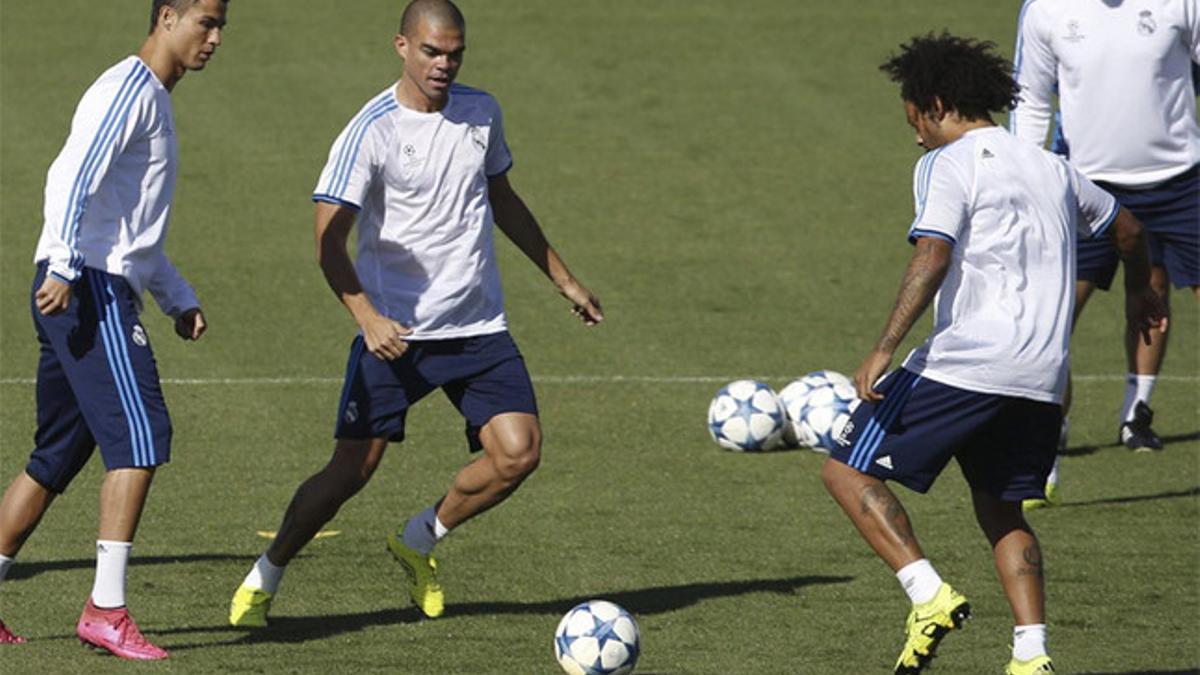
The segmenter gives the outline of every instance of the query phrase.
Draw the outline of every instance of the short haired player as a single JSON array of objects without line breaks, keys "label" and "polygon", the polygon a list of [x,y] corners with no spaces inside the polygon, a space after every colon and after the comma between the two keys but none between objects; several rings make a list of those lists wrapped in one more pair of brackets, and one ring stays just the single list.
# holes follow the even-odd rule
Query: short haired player
[{"label": "short haired player", "polygon": [[[1056,99],[1059,116],[1052,148],[1068,157],[1080,172],[1109,192],[1145,224],[1152,258],[1151,286],[1169,304],[1170,286],[1189,287],[1200,298],[1200,124],[1197,120],[1196,83],[1200,75],[1200,0],[1126,0],[1118,3],[1089,0],[1025,0],[1020,13],[1015,54],[1015,77],[1021,86],[1020,101],[1009,116],[1009,129],[1019,138],[1042,146],[1046,141]],[[1117,420],[1118,442],[1135,451],[1162,450],[1163,442],[1152,428],[1153,414],[1150,403],[1167,350],[1168,333],[1154,329],[1150,343],[1137,339],[1136,327],[1129,326],[1124,340],[1127,368],[1125,395]],[[1075,314],[1076,320],[1095,289],[1108,290],[1114,278],[1119,254],[1107,240],[1079,241]],[[1049,504],[1058,503],[1056,470],[1048,486]],[[1026,507],[1044,505],[1048,502],[1029,502]],[[1064,408],[1070,409],[1070,386]]]},{"label": "short haired player", "polygon": [[[353,341],[335,431],[336,447],[327,465],[298,488],[273,543],[254,565],[232,599],[229,620],[234,626],[263,626],[286,565],[351,496],[364,486],[376,469],[389,443],[403,440],[407,408],[439,387],[466,418],[469,447],[483,453],[458,472],[446,494],[387,538],[387,547],[408,575],[411,599],[427,617],[443,613],[443,595],[431,550],[448,531],[506,499],[539,464],[541,436],[534,394],[522,357],[508,333],[493,245],[493,223],[556,284],[586,325],[603,320],[598,300],[572,276],[506,178],[511,163],[498,104],[488,93],[455,83],[466,45],[464,18],[451,1],[417,0],[406,6],[394,45],[404,64],[401,79],[371,99],[338,137],[315,191],[318,258],[329,284],[357,322],[362,333]],[[353,264],[346,250],[347,236],[358,219],[358,254]]]},{"label": "short haired player", "polygon": [[[1067,366],[1069,324],[1073,299],[1073,254],[1075,237],[1111,237],[1125,260],[1131,319],[1144,330],[1165,323],[1163,308],[1148,285],[1149,263],[1141,226],[1135,218],[1061,158],[1017,139],[991,121],[991,113],[1009,108],[1017,92],[1008,63],[992,51],[993,45],[943,34],[914,38],[881,67],[900,87],[906,115],[926,153],[913,172],[917,216],[907,231],[913,254],[882,337],[853,376],[862,402],[821,472],[827,488],[877,554],[892,568],[912,602],[905,644],[894,667],[897,674],[919,673],[928,665],[945,633],[959,627],[971,610],[966,598],[942,581],[922,551],[905,510],[884,481],[890,480],[924,493],[953,456],[971,488],[976,517],[993,550],[994,561],[1014,616],[1014,651],[1006,672],[1016,675],[1054,672],[1045,648],[1044,592],[1040,545],[1020,510],[1022,498],[1040,496],[1055,452]],[[902,340],[931,301],[934,305],[934,329],[924,344],[911,352],[900,368],[882,378]]]},{"label": "short haired player", "polygon": [[[134,536],[156,468],[170,460],[172,430],[147,334],[139,320],[142,292],[148,290],[164,312],[174,318],[177,335],[186,340],[198,340],[207,327],[195,293],[165,255],[164,246],[178,163],[170,92],[188,70],[203,70],[220,44],[228,0],[155,0],[152,4],[151,31],[139,51],[108,69],[87,89],[77,107],[66,142],[47,173],[43,225],[36,252],[31,308],[40,348],[37,387],[37,444],[24,471],[9,485],[0,504],[0,580],[56,496],[64,491],[99,446],[107,470],[101,487],[95,583],[76,628],[79,640],[127,659],[157,660],[169,654],[145,639],[125,606],[126,570]],[[0,624],[0,643],[22,641]]]}]

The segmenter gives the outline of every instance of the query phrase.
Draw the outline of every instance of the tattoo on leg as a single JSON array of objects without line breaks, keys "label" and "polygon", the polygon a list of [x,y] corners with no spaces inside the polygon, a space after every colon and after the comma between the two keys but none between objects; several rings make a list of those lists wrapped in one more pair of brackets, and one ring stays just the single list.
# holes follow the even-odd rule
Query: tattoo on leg
[{"label": "tattoo on leg", "polygon": [[860,500],[861,514],[866,515],[872,512],[876,512],[881,520],[884,527],[903,545],[907,545],[914,537],[907,515],[901,503],[887,488],[881,485],[868,485],[862,492]]},{"label": "tattoo on leg", "polygon": [[1023,565],[1017,569],[1018,576],[1036,576],[1040,578],[1044,575],[1042,556],[1038,543],[1036,541],[1027,547],[1022,551],[1023,561]]}]

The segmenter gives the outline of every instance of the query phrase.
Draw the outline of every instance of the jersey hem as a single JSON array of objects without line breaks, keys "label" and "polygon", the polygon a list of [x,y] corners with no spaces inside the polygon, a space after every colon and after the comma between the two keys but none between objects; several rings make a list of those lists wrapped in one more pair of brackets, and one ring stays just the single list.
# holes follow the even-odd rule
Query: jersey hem
[{"label": "jersey hem", "polygon": [[917,368],[906,360],[902,367],[920,376],[944,385],[978,393],[1027,399],[1045,403],[1062,404],[1062,394],[1052,394],[1042,391],[987,385],[960,379],[956,377],[925,368]]},{"label": "jersey hem", "polygon": [[445,332],[424,332],[416,331],[411,335],[405,336],[401,339],[407,342],[427,342],[482,337],[507,332],[508,328],[506,323],[498,326],[485,326],[474,329],[468,329]]}]

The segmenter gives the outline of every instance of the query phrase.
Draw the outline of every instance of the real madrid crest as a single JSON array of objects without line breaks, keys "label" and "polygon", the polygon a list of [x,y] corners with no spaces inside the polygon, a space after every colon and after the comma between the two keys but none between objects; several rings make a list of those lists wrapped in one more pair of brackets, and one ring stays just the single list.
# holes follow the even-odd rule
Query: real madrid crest
[{"label": "real madrid crest", "polygon": [[1151,10],[1141,10],[1139,14],[1137,25],[1138,34],[1145,36],[1150,36],[1157,30],[1157,24],[1152,15]]}]

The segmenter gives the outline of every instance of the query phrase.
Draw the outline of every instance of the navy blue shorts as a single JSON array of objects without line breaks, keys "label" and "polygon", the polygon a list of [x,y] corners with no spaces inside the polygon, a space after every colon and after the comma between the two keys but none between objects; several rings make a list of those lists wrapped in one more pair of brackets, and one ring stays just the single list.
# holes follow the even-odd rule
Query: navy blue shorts
[{"label": "navy blue shorts", "polygon": [[929,380],[902,368],[890,374],[877,388],[886,397],[878,403],[864,402],[858,406],[831,457],[857,470],[884,480],[893,480],[924,494],[954,456],[970,486],[1007,501],[1044,497],[1044,485],[1054,460],[1061,421],[1061,405],[964,390]]},{"label": "navy blue shorts", "polygon": [[335,439],[387,438],[393,441],[403,441],[407,409],[439,386],[466,420],[466,433],[470,450],[474,452],[483,448],[479,438],[480,429],[495,415],[512,412],[538,414],[532,383],[519,350],[509,334],[502,333],[459,339],[409,342],[405,353],[393,362],[379,359],[366,350],[363,336],[356,337],[352,344],[335,431]]},{"label": "navy blue shorts", "polygon": [[[1168,278],[1176,288],[1200,286],[1200,166],[1194,166],[1186,172],[1152,188],[1140,190],[1131,190],[1107,183],[1097,184],[1112,194],[1120,204],[1131,211],[1146,227],[1152,263],[1166,269]],[[1104,290],[1110,289],[1119,261],[1119,255],[1108,236],[1097,239],[1080,239],[1078,247],[1077,279],[1092,282]]]},{"label": "navy blue shorts", "polygon": [[169,461],[172,430],[148,336],[139,321],[135,295],[124,278],[86,267],[73,287],[69,309],[53,316],[41,316],[34,297],[47,272],[44,262],[38,266],[31,291],[31,309],[40,347],[36,392],[37,406],[36,446],[25,470],[35,481],[52,492],[62,493],[89,459],[98,443],[106,469],[159,466]]}]

